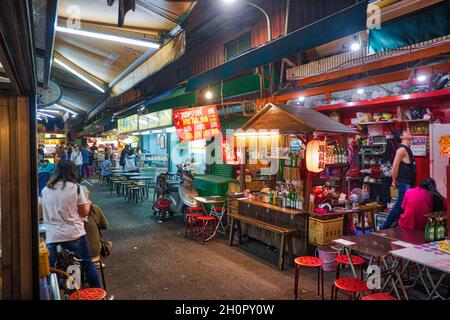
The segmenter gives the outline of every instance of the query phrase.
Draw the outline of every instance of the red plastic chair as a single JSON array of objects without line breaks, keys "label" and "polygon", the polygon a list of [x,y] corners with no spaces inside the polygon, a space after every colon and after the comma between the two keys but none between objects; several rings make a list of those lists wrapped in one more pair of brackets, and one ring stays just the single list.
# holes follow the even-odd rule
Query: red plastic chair
[{"label": "red plastic chair", "polygon": [[337,300],[337,294],[339,290],[349,293],[350,300],[355,299],[357,293],[363,293],[369,290],[367,285],[365,281],[352,277],[345,277],[336,279],[332,286],[331,296],[332,300]]},{"label": "red plastic chair", "polygon": [[[201,223],[202,237],[203,243],[205,243],[207,236],[211,235],[215,232],[214,238],[217,243],[217,233],[215,233],[216,226],[216,218],[212,216],[201,216],[196,219]],[[208,227],[212,227],[212,231],[210,232]]]},{"label": "red plastic chair", "polygon": [[322,297],[322,301],[324,298],[324,276],[322,267],[325,262],[321,259],[316,257],[310,256],[302,256],[294,259],[295,267],[295,282],[294,289],[295,301],[298,297],[298,287],[300,268],[302,267],[313,268],[317,268],[318,272],[317,287],[317,294]]},{"label": "red plastic chair", "polygon": [[[349,266],[350,264],[347,254],[343,254],[336,257],[336,262],[338,263],[336,271],[336,279],[339,279],[340,275],[340,269],[342,265],[346,265]],[[361,280],[363,280],[364,274],[364,266],[365,262],[364,258],[361,257],[356,255],[350,255],[352,262],[355,267],[360,266],[361,278]]]},{"label": "red plastic chair", "polygon": [[386,293],[376,293],[374,294],[368,295],[361,298],[361,300],[374,300],[378,301],[385,300],[400,300]]}]

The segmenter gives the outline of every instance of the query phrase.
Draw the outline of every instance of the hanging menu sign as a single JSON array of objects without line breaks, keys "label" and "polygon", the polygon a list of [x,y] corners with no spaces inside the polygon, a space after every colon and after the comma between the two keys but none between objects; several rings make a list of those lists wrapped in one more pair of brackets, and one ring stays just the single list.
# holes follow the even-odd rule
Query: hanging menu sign
[{"label": "hanging menu sign", "polygon": [[173,121],[180,142],[208,139],[217,136],[221,135],[220,124],[217,109],[215,105],[210,105],[206,106],[177,110],[173,112]]}]

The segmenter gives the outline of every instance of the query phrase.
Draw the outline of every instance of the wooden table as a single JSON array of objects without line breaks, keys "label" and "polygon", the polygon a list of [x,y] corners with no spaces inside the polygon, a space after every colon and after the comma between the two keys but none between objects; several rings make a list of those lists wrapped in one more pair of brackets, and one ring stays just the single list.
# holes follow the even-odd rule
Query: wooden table
[{"label": "wooden table", "polygon": [[418,245],[425,243],[425,232],[419,231],[402,229],[397,227],[398,228],[391,228],[380,231],[374,232],[373,234],[389,238],[391,239],[413,244]]},{"label": "wooden table", "polygon": [[392,287],[399,299],[401,299],[399,292],[396,285],[399,284],[405,298],[408,299],[405,288],[401,279],[400,273],[398,271],[399,262],[396,258],[390,266],[388,263],[388,258],[390,255],[391,251],[404,248],[403,246],[396,244],[396,240],[391,238],[385,237],[378,234],[371,233],[369,234],[363,234],[355,236],[344,236],[339,239],[333,240],[334,243],[344,248],[344,252],[348,257],[350,263],[350,267],[355,278],[358,278],[351,257],[351,251],[355,251],[359,253],[370,257],[368,267],[370,267],[374,259],[381,261],[385,269],[384,272],[387,280],[382,288],[382,292],[384,290],[389,282],[392,282]]}]

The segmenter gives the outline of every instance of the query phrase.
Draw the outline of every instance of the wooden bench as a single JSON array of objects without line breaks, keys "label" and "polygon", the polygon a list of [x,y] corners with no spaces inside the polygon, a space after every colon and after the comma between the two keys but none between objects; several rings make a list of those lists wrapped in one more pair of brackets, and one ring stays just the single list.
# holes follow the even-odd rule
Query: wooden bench
[{"label": "wooden bench", "polygon": [[297,230],[278,226],[261,221],[256,219],[241,215],[237,214],[230,214],[231,222],[231,228],[229,238],[229,247],[233,246],[233,244],[235,233],[235,225],[238,233],[239,244],[242,244],[242,239],[241,222],[249,224],[281,235],[281,241],[279,249],[279,259],[278,264],[280,271],[284,270],[285,252],[286,246],[286,242],[288,246],[288,252],[292,265],[294,260],[292,236],[297,232]]}]

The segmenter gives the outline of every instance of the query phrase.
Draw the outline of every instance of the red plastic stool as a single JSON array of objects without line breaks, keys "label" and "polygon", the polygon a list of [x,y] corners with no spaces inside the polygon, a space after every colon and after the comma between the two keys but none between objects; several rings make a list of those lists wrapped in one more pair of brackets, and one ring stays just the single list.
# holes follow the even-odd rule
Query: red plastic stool
[{"label": "red plastic stool", "polygon": [[344,291],[349,293],[350,300],[356,298],[356,293],[363,293],[369,290],[366,283],[363,280],[352,277],[345,277],[336,279],[332,286],[331,296],[332,300],[337,300],[337,296],[338,290]]},{"label": "red plastic stool", "polygon": [[[196,219],[201,223],[203,244],[205,242],[207,235],[207,231],[208,233],[208,235],[212,235],[214,233],[215,240],[217,243],[217,234],[216,232],[215,234],[216,224],[216,218],[212,216],[201,216]],[[210,225],[213,228],[211,233],[207,230]]]},{"label": "red plastic stool", "polygon": [[190,231],[190,236],[191,240],[193,240],[193,236],[196,231],[198,224],[198,218],[204,215],[200,213],[188,213],[186,214],[185,233],[185,238],[187,238],[188,226]]},{"label": "red plastic stool", "polygon": [[103,300],[105,299],[107,294],[105,290],[101,288],[86,288],[80,290],[73,293],[69,296],[69,300]]},{"label": "red plastic stool", "polygon": [[199,206],[196,206],[192,207],[188,207],[187,212],[190,213],[202,213],[203,215],[204,211],[203,207]]},{"label": "red plastic stool", "polygon": [[[322,297],[322,301],[324,298],[324,276],[322,267],[325,262],[321,259],[316,257],[310,256],[302,256],[294,259],[295,265],[295,283],[294,288],[295,300],[297,300],[298,294],[298,283],[299,277],[300,267],[317,268],[318,271],[317,290],[318,295]],[[320,294],[320,288],[322,289]]]},{"label": "red plastic stool", "polygon": [[[337,263],[338,263],[336,271],[336,279],[339,279],[340,273],[340,269],[342,265],[350,265],[350,263],[347,254],[342,254],[344,255],[338,255],[336,258]],[[364,258],[361,257],[356,255],[350,255],[352,262],[355,267],[360,265],[361,276],[361,280],[363,280],[364,274],[364,266],[365,262]]]},{"label": "red plastic stool", "polygon": [[379,300],[377,301],[384,300],[398,300],[398,299],[386,293],[377,293],[369,295],[368,295],[361,298],[361,300]]}]

